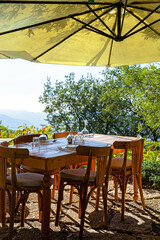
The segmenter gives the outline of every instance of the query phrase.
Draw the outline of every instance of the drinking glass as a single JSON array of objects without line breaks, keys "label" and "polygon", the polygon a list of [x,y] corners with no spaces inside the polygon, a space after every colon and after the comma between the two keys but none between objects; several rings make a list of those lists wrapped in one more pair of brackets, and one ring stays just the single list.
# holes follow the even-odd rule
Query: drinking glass
[{"label": "drinking glass", "polygon": [[32,147],[32,151],[35,152],[39,151],[40,150],[40,146],[39,137],[33,137]]},{"label": "drinking glass", "polygon": [[75,144],[78,144],[76,145],[84,143],[83,135],[82,132],[78,132],[76,136],[75,137]]}]

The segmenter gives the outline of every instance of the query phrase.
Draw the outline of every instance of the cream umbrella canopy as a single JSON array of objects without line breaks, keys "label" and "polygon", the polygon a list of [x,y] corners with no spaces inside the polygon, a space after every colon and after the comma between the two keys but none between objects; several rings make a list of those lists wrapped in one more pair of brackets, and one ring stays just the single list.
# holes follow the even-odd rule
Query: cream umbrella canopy
[{"label": "cream umbrella canopy", "polygon": [[145,63],[160,61],[160,0],[95,0],[91,3],[87,0],[82,1],[78,0],[59,0],[55,1],[51,0],[16,0],[4,1],[0,0],[0,58],[20,58],[36,62],[72,65],[105,66],[116,66]]}]

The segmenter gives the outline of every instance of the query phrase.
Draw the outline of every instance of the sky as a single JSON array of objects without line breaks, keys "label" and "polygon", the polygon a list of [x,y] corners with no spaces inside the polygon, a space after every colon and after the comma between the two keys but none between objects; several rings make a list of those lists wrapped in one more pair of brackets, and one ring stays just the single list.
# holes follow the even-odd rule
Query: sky
[{"label": "sky", "polygon": [[35,63],[19,59],[14,59],[10,60],[2,59],[0,62],[0,109],[25,110],[31,112],[43,112],[45,106],[38,101],[39,97],[43,92],[43,86],[49,76],[53,85],[56,80],[62,81],[66,78],[63,78],[70,73],[73,72],[75,73],[75,79],[78,80],[83,75],[85,78],[87,75],[87,73],[91,73],[93,77],[99,77],[102,75],[100,74],[106,67],[89,67],[71,66],[55,65],[51,64]]}]

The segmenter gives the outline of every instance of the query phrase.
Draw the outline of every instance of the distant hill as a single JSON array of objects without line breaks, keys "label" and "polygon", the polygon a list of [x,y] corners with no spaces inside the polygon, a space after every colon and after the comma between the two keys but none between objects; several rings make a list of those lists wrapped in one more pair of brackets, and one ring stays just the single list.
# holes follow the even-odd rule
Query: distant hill
[{"label": "distant hill", "polygon": [[32,125],[33,125],[39,128],[41,127],[40,124],[48,124],[46,120],[45,122],[46,114],[44,113],[37,113],[20,110],[18,110],[0,109],[0,120],[2,120],[2,124],[10,129],[15,130],[20,126],[24,124],[24,123],[27,124],[28,127]]}]

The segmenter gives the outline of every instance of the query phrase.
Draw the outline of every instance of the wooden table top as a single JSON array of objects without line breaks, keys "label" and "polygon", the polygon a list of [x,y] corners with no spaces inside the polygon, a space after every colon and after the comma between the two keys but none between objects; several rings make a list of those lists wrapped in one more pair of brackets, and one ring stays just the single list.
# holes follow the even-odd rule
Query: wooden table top
[{"label": "wooden table top", "polygon": [[[67,139],[65,138],[58,138],[56,141],[51,144],[45,145],[40,145],[40,150],[36,152],[33,152],[32,149],[31,144],[18,144],[10,147],[19,147],[28,148],[30,153],[29,154],[29,158],[17,162],[17,164],[20,164],[34,168],[37,168],[43,171],[51,171],[51,172],[56,169],[67,166],[73,164],[77,164],[77,163],[82,161],[82,158],[77,157],[75,151],[63,150],[59,149],[59,146],[60,147],[64,148],[67,144]],[[89,137],[84,139],[84,145],[93,146],[111,146],[114,142],[115,141],[126,141],[135,140],[138,138],[134,137],[119,136],[111,135],[96,134],[91,138]]]}]

